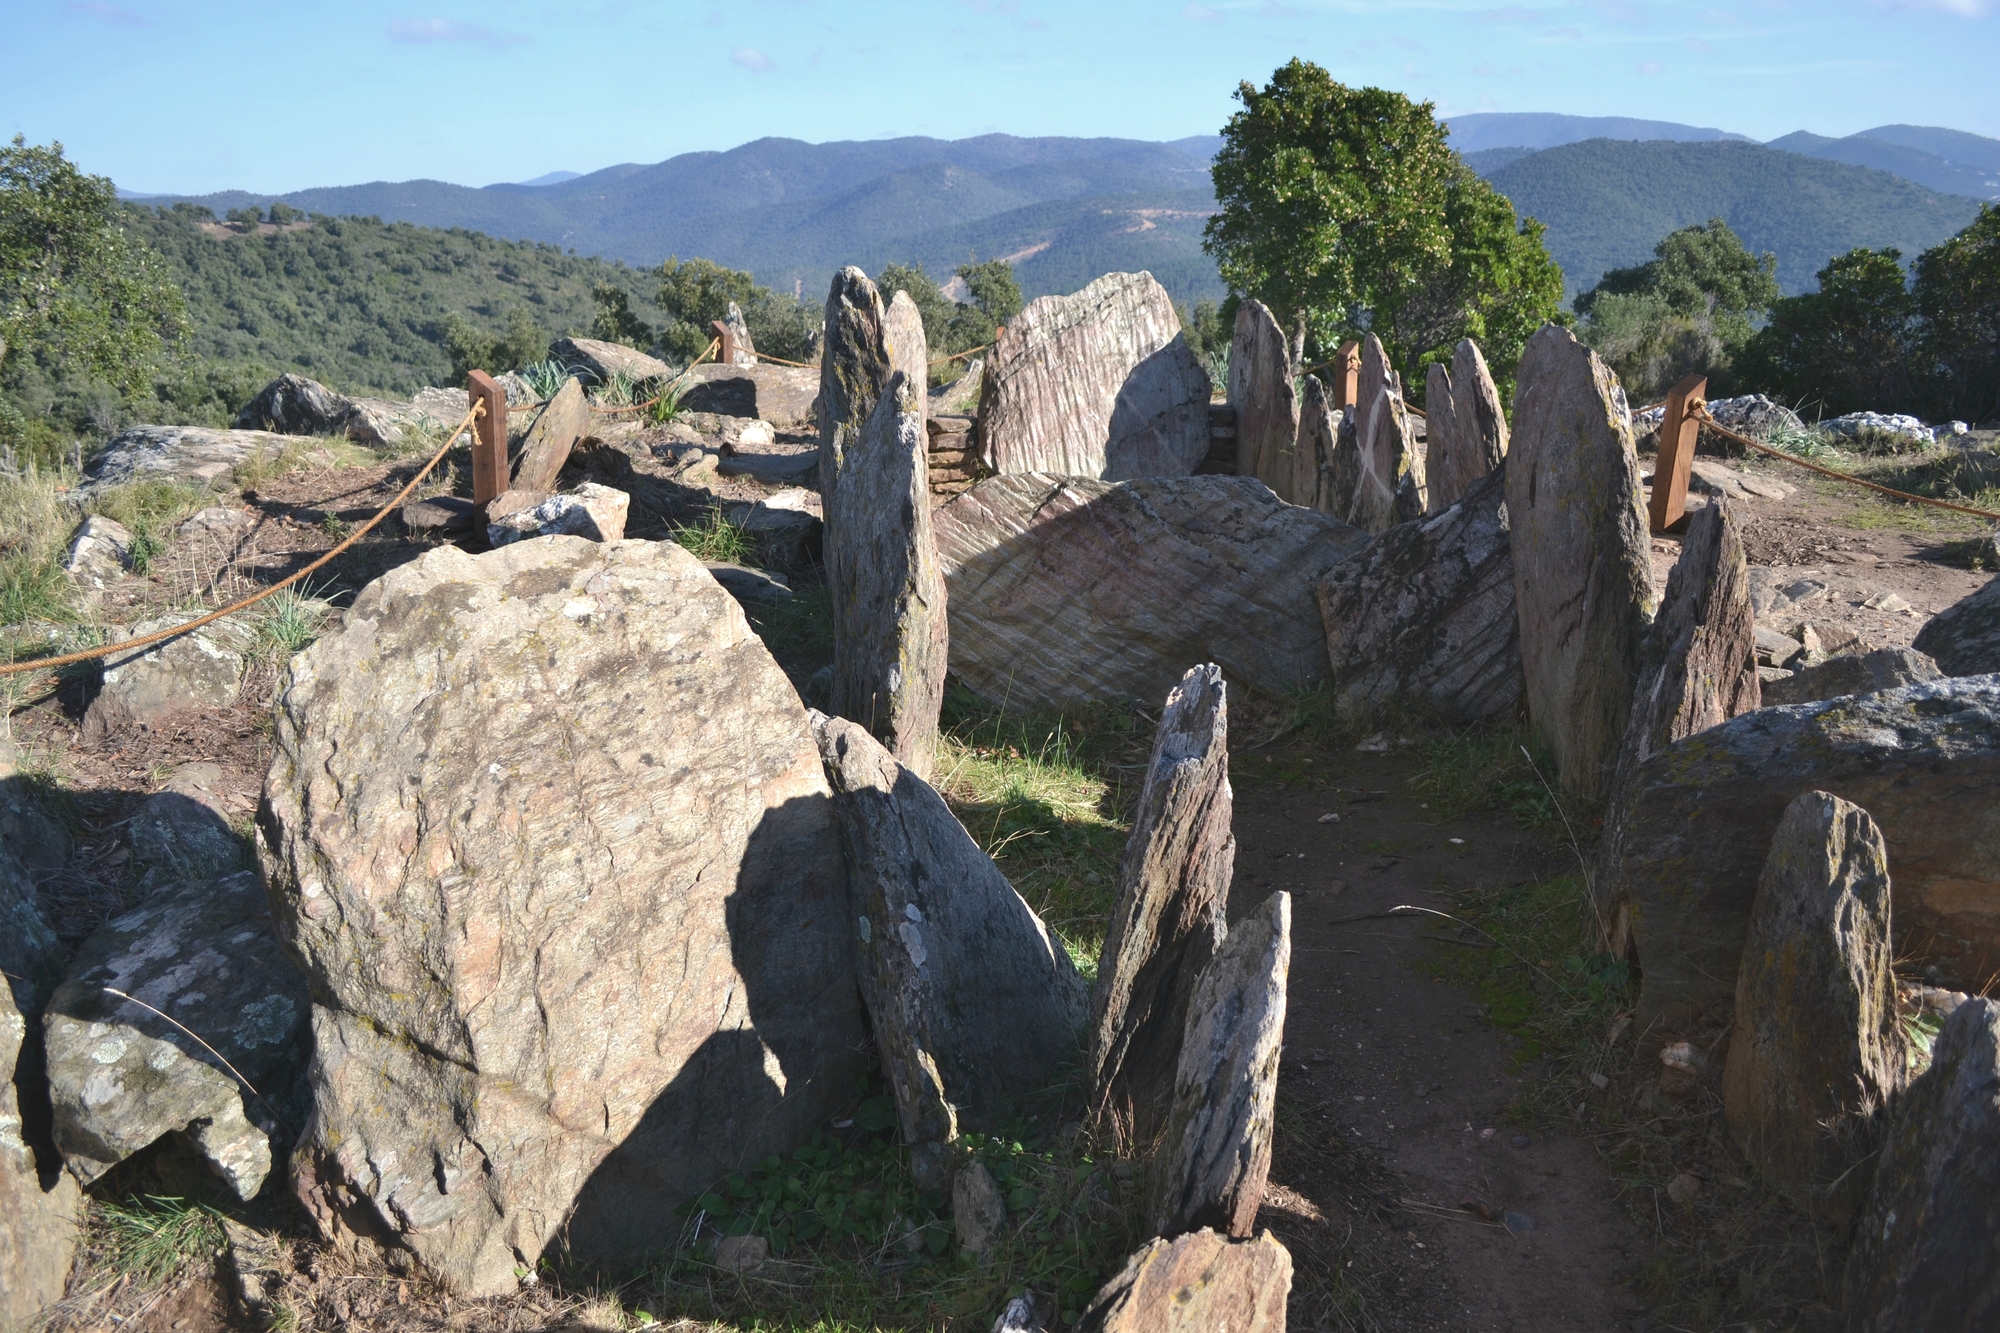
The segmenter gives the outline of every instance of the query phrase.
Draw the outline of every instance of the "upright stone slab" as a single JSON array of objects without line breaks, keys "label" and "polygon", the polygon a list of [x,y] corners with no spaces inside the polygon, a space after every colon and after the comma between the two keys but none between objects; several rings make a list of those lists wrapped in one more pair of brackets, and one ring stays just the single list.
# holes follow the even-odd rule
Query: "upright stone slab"
[{"label": "upright stone slab", "polygon": [[1370,543],[1360,554],[1331,568],[1317,586],[1335,701],[1345,715],[1364,718],[1386,707],[1405,706],[1464,721],[1509,714],[1519,706],[1522,682],[1513,572],[1503,503],[1504,475],[1496,473],[1480,480],[1457,503],[1436,517],[1397,524]]},{"label": "upright stone slab", "polygon": [[2000,672],[2000,577],[1995,577],[1976,592],[1938,613],[1917,633],[1912,646],[1930,656],[1945,674],[1959,676]]},{"label": "upright stone slab", "polygon": [[1287,502],[1302,503],[1296,496],[1295,453],[1301,426],[1299,408],[1294,394],[1289,344],[1274,316],[1261,302],[1248,298],[1238,306],[1230,354],[1226,400],[1236,411],[1237,475],[1258,478]]},{"label": "upright stone slab", "polygon": [[294,659],[279,694],[274,756],[259,823],[265,869],[280,935],[309,972],[314,996],[311,1118],[292,1162],[295,1186],[325,1238],[405,1249],[458,1294],[512,1293],[558,1232],[584,1263],[634,1267],[661,1253],[681,1231],[674,1209],[732,1171],[804,1143],[853,1094],[868,1039],[857,999],[845,863],[826,777],[800,699],[732,598],[695,558],[675,544],[553,536],[473,556],[441,546],[369,583],[336,629]]},{"label": "upright stone slab", "polygon": [[1326,674],[1324,636],[1312,589],[1321,575],[1364,545],[1364,536],[1330,516],[1286,504],[1253,478],[1210,476],[1147,479],[1120,483],[1028,475],[988,478],[935,511],[935,526],[949,594],[951,669],[964,684],[987,698],[1018,709],[1061,710],[1094,701],[1163,698],[1192,662],[1215,661],[1229,678],[1255,689],[1279,692],[1320,681]]},{"label": "upright stone slab", "polygon": [[1153,1166],[1149,1218],[1156,1232],[1169,1237],[1209,1225],[1237,1238],[1251,1236],[1269,1170],[1291,948],[1291,896],[1281,890],[1234,926],[1199,980],[1190,1001],[1164,1140]]},{"label": "upright stone slab", "polygon": [[[887,331],[888,312],[876,287],[863,271],[850,265],[839,270],[832,282],[825,310],[825,328],[818,403],[819,482],[824,496],[831,496],[846,455],[877,404],[894,370]],[[835,504],[827,503],[824,517],[832,525]]]},{"label": "upright stone slab", "polygon": [[1292,489],[1293,503],[1332,514],[1335,510],[1333,478],[1339,465],[1339,452],[1342,448],[1344,412],[1334,404],[1332,393],[1318,377],[1309,375],[1304,378],[1297,431]]},{"label": "upright stone slab", "polygon": [[928,383],[928,343],[920,312],[907,292],[898,290],[885,306],[884,337],[891,372],[901,372],[905,377],[910,400],[919,416],[920,429],[929,416]]},{"label": "upright stone slab", "polygon": [[987,469],[998,474],[1043,473],[1105,479],[1190,475],[1208,453],[1209,377],[1185,341],[1169,295],[1149,273],[1108,273],[1073,295],[1038,297],[1002,329],[985,368],[979,408],[981,453]]},{"label": "upright stone slab", "polygon": [[1934,1333],[1938,1330],[1984,1330],[2000,1326],[2000,1263],[1995,1262],[1995,1237],[2000,1235],[2000,1003],[1973,998],[1956,1007],[1934,1042],[1931,1067],[1911,1085],[1894,1110],[1875,1167],[1872,1193],[1857,1226],[1845,1273],[1844,1302],[1849,1333]]},{"label": "upright stone slab", "polygon": [[1293,1268],[1290,1252],[1267,1230],[1253,1240],[1231,1240],[1206,1228],[1176,1238],[1150,1240],[1098,1291],[1076,1325],[1079,1333],[1260,1333],[1284,1333]]},{"label": "upright stone slab", "polygon": [[1730,1128],[1755,1169],[1805,1208],[1845,1221],[1863,1201],[1868,1176],[1854,1169],[1872,1148],[1873,1119],[1900,1086],[1907,1056],[1898,1014],[1892,965],[1890,876],[1885,842],[1868,812],[1824,791],[1799,795],[1784,811],[1759,882],[1736,988],[1734,1029],[1722,1083],[1724,1108]]},{"label": "upright stone slab", "polygon": [[1653,603],[1647,530],[1626,403],[1613,373],[1566,329],[1546,324],[1529,342],[1518,376],[1516,420],[1506,484],[1528,711],[1535,734],[1555,755],[1565,793],[1593,800],[1605,792],[1629,716]]},{"label": "upright stone slab", "polygon": [[735,366],[746,367],[758,365],[757,353],[743,313],[738,303],[731,301],[728,305],[724,324],[730,334],[731,354],[727,363]]},{"label": "upright stone slab", "polygon": [[1477,344],[1468,338],[1458,342],[1450,368],[1435,362],[1428,368],[1426,389],[1427,419],[1426,479],[1430,512],[1447,510],[1475,482],[1499,466],[1508,449],[1507,427],[1498,391]]},{"label": "upright stone slab", "polygon": [[1357,403],[1354,414],[1354,453],[1337,461],[1346,464],[1335,471],[1334,490],[1335,514],[1370,534],[1379,534],[1395,524],[1422,517],[1425,507],[1424,458],[1415,445],[1414,432],[1399,383],[1379,338],[1370,333],[1363,343]]},{"label": "upright stone slab", "polygon": [[1093,994],[1086,1068],[1094,1109],[1133,1144],[1148,1145],[1161,1130],[1172,1095],[1191,993],[1225,934],[1227,895],[1234,868],[1233,796],[1228,777],[1226,686],[1219,667],[1209,664],[1190,669],[1166,700],[1134,816]]},{"label": "upright stone slab", "polygon": [[905,1136],[928,1180],[942,1180],[942,1147],[961,1128],[996,1129],[1016,1113],[1024,1098],[1051,1085],[1059,1066],[1073,1057],[1088,1005],[1085,986],[1063,946],[1024,902],[931,787],[852,721],[813,714],[813,730],[835,797],[852,873],[851,939],[858,941],[861,990]]},{"label": "upright stone slab", "polygon": [[537,415],[522,444],[512,472],[512,489],[547,492],[555,491],[560,473],[576,443],[591,430],[588,400],[580,381],[572,375]]},{"label": "upright stone slab", "polygon": [[[64,1172],[52,1144],[43,1143],[41,1154],[28,1139],[16,1077],[29,1027],[7,984],[0,984],[0,1329],[27,1329],[42,1311],[62,1299],[80,1232],[81,1191],[68,1172]],[[31,1089],[40,1085],[33,1077],[23,1080]],[[0,859],[10,856],[0,847]],[[0,932],[8,923],[0,918]]]}]

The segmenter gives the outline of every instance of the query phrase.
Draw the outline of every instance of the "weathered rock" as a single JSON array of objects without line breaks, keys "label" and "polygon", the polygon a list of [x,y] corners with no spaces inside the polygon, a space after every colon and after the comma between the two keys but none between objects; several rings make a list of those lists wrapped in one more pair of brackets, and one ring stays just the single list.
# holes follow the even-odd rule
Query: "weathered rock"
[{"label": "weathered rock", "polygon": [[1499,466],[1508,451],[1508,431],[1499,394],[1478,345],[1470,338],[1459,341],[1450,367],[1435,362],[1428,368],[1426,389],[1427,431],[1426,478],[1429,512],[1440,513],[1455,503],[1476,481]]},{"label": "weathered rock", "polygon": [[1255,299],[1245,299],[1237,309],[1229,362],[1227,401],[1236,411],[1236,475],[1258,478],[1288,502],[1307,504],[1296,488],[1295,454],[1301,430],[1301,415],[1294,391],[1288,340],[1269,309]]},{"label": "weathered rock", "polygon": [[821,372],[818,367],[791,367],[762,362],[752,367],[735,367],[704,363],[687,372],[687,388],[680,402],[685,414],[710,413],[765,420],[781,430],[814,431]]},{"label": "weathered rock", "polygon": [[931,403],[935,412],[948,413],[976,414],[983,386],[985,362],[984,357],[975,357],[965,364],[964,371],[957,380],[931,393]]},{"label": "weathered rock", "polygon": [[608,341],[570,337],[555,340],[549,347],[549,358],[566,366],[572,371],[587,374],[595,383],[604,384],[621,374],[635,382],[672,377],[675,373],[671,366],[639,350]]},{"label": "weathered rock", "polygon": [[[835,274],[826,305],[825,338],[818,403],[819,482],[823,497],[835,494],[842,463],[880,399],[894,370],[888,340],[888,312],[874,283],[858,268],[849,265]],[[829,523],[835,519],[836,506],[828,505],[824,513]]]},{"label": "weathered rock", "polygon": [[1805,649],[1800,641],[1759,623],[1754,629],[1753,642],[1756,659],[1761,664],[1786,669],[1803,664]]},{"label": "weathered rock", "polygon": [[413,532],[454,532],[471,530],[478,521],[477,509],[468,498],[454,496],[436,496],[425,500],[406,502],[399,511],[399,517],[405,528]]},{"label": "weathered rock", "polygon": [[1150,1240],[1097,1292],[1077,1325],[1079,1333],[1272,1333],[1285,1333],[1286,1304],[1292,1281],[1292,1256],[1268,1230],[1253,1240],[1232,1241],[1205,1228],[1177,1238]]},{"label": "weathered rock", "polygon": [[[928,419],[928,344],[920,313],[907,292],[899,290],[886,302],[883,335],[891,373],[901,372],[905,377],[911,400],[920,417]],[[882,386],[886,393],[888,383],[886,379]]]},{"label": "weathered rock", "polygon": [[1938,613],[1917,633],[1912,646],[1930,656],[1946,675],[1959,676],[2000,672],[2000,577],[1996,577],[1976,592]]},{"label": "weathered rock", "polygon": [[313,1113],[292,1166],[300,1194],[327,1237],[404,1246],[457,1292],[509,1292],[561,1227],[579,1259],[628,1265],[658,1251],[680,1228],[672,1209],[730,1171],[803,1142],[852,1093],[866,1037],[855,992],[846,878],[828,787],[798,697],[728,594],[677,544],[554,537],[471,556],[442,546],[368,584],[337,629],[294,659],[284,685],[259,831],[279,929],[315,984]]},{"label": "weathered rock", "polygon": [[882,1063],[894,1093],[905,1141],[922,1156],[954,1138],[959,1128],[993,1129],[1017,1112],[1023,1097],[1049,1087],[1060,1064],[1073,1057],[1088,1005],[1086,990],[1066,951],[954,817],[940,796],[853,721],[813,714],[813,729],[833,789],[849,856],[861,988]]},{"label": "weathered rock", "polygon": [[789,584],[780,577],[767,572],[730,563],[709,561],[703,565],[729,593],[743,604],[771,605],[790,601],[793,595]]},{"label": "weathered rock", "polygon": [[63,825],[51,817],[37,796],[35,783],[29,778],[16,773],[11,763],[0,762],[0,847],[16,855],[23,870],[31,877],[39,878],[63,869],[71,850],[71,840]]},{"label": "weathered rock", "polygon": [[756,350],[742,310],[736,302],[730,301],[728,305],[725,318],[722,322],[729,334],[730,351],[729,364],[737,366],[753,366],[757,364]]},{"label": "weathered rock", "polygon": [[631,499],[625,491],[586,481],[571,492],[553,495],[530,506],[508,512],[488,522],[488,543],[496,547],[531,538],[564,535],[602,542],[622,541]]},{"label": "weathered rock", "polygon": [[292,373],[284,373],[266,385],[239,413],[234,422],[237,429],[258,430],[288,435],[324,435],[345,434],[355,403],[347,397],[314,380]]},{"label": "weathered rock", "polygon": [[1865,1198],[1867,1175],[1854,1169],[1869,1152],[1873,1118],[1899,1086],[1907,1057],[1896,1005],[1890,938],[1890,883],[1887,853],[1880,831],[1864,810],[1827,793],[1813,790],[1793,800],[1779,823],[1754,901],[1735,995],[1735,1021],[1721,1091],[1728,1123],[1754,1169],[1805,1207],[1845,1221]]},{"label": "weathered rock", "polygon": [[32,1020],[40,1015],[49,996],[62,979],[68,954],[43,916],[35,888],[35,878],[22,856],[28,849],[0,843],[0,968],[17,1010]]},{"label": "weathered rock", "polygon": [[1168,1236],[1211,1226],[1240,1238],[1251,1235],[1269,1171],[1290,956],[1291,895],[1280,890],[1233,927],[1199,980],[1191,996],[1164,1141],[1154,1166],[1149,1215],[1156,1232]]},{"label": "weathered rock", "polygon": [[64,569],[73,582],[90,594],[100,594],[125,576],[131,561],[130,548],[134,538],[132,533],[116,521],[100,515],[90,515],[79,525],[64,562]]},{"label": "weathered rock", "polygon": [[773,492],[756,501],[730,505],[725,512],[755,545],[759,561],[765,566],[794,571],[805,570],[822,560],[824,530],[822,497],[816,490],[794,487]]},{"label": "weathered rock", "polygon": [[[235,703],[240,693],[245,654],[254,639],[254,629],[236,617],[228,617],[172,638],[127,652],[116,652],[102,659],[102,686],[86,710],[82,733],[92,739],[132,725],[148,730],[187,710],[227,707]],[[174,615],[135,624],[127,637],[137,638],[196,619],[194,615]]]},{"label": "weathered rock", "polygon": [[134,859],[157,879],[180,881],[215,879],[247,867],[246,846],[231,828],[217,790],[223,777],[219,765],[200,761],[179,767],[161,790],[143,802],[126,827]]},{"label": "weathered rock", "polygon": [[1354,557],[1331,568],[1317,586],[1335,698],[1342,712],[1359,717],[1393,704],[1411,705],[1462,721],[1510,713],[1519,706],[1522,678],[1513,572],[1504,502],[1504,473],[1481,477],[1452,507],[1432,518],[1402,523],[1390,528]]},{"label": "weathered rock", "polygon": [[287,1122],[295,1131],[300,1110],[295,1093],[304,1062],[310,998],[304,977],[282,951],[271,929],[269,904],[255,872],[242,872],[219,880],[190,882],[154,893],[141,907],[102,926],[79,950],[66,979],[50,1000],[44,1023],[55,1137],[69,1170],[85,1185],[165,1135],[178,1132],[243,1200],[256,1196],[273,1164],[273,1140]]},{"label": "weathered rock", "polygon": [[[16,1074],[28,1033],[28,1024],[7,985],[0,983],[0,1276],[0,1328],[11,1330],[33,1327],[36,1316],[63,1297],[80,1230],[81,1194],[74,1180],[60,1169],[51,1145],[45,1145],[48,1160],[41,1160],[25,1123]],[[0,870],[0,936],[13,929],[6,916],[5,872]],[[0,965],[7,964],[8,944],[0,942]],[[0,847],[0,862],[8,856]]]},{"label": "weathered rock", "polygon": [[1123,860],[1092,1001],[1086,1064],[1093,1107],[1133,1144],[1148,1144],[1160,1133],[1172,1094],[1191,993],[1224,936],[1228,890],[1234,870],[1233,797],[1228,775],[1226,687],[1220,668],[1212,664],[1191,668],[1166,699]]},{"label": "weathered rock", "polygon": [[560,473],[577,441],[590,431],[591,416],[587,397],[580,381],[572,375],[540,410],[522,442],[513,468],[511,486],[516,489],[544,491],[554,491]]},{"label": "weathered rock", "polygon": [[1424,462],[1398,380],[1378,337],[1370,333],[1363,342],[1358,394],[1354,415],[1353,449],[1338,449],[1329,488],[1332,513],[1368,533],[1377,534],[1396,524],[1424,516],[1426,501]]},{"label": "weathered rock", "polygon": [[981,455],[988,470],[998,474],[1047,473],[1106,479],[1189,475],[1207,454],[1208,375],[1185,342],[1170,296],[1149,273],[1108,273],[1071,296],[1040,296],[1005,326],[987,360],[979,410]]},{"label": "weathered rock", "polygon": [[295,441],[285,435],[253,430],[222,430],[203,427],[142,425],[129,428],[113,439],[85,470],[85,495],[114,485],[143,480],[184,483],[199,486],[224,485],[233,480],[237,468],[256,458],[275,458]]},{"label": "weathered rock", "polygon": [[1804,703],[1901,687],[1905,685],[1941,679],[1945,675],[1926,654],[1911,648],[1893,647],[1858,655],[1837,656],[1800,670],[1784,680],[1769,682],[1762,686],[1762,705],[1770,706]]},{"label": "weathered rock", "polygon": [[1280,692],[1323,680],[1327,670],[1324,633],[1312,591],[1321,575],[1364,545],[1365,536],[1335,518],[1284,503],[1253,478],[1213,476],[1144,479],[1120,483],[1029,474],[988,478],[937,510],[934,520],[951,605],[951,670],[973,691],[1018,708],[1057,710],[1099,700],[1163,698],[1191,662],[1214,661],[1234,681],[1260,691]]},{"label": "weathered rock", "polygon": [[1913,1083],[1894,1110],[1875,1166],[1873,1190],[1856,1230],[1845,1273],[1846,1327],[1853,1333],[1926,1333],[1994,1328],[2000,1321],[2000,1264],[1994,1263],[1994,1238],[2000,1234],[2000,1003],[1976,998],[1957,1007],[1934,1042],[1931,1067]]},{"label": "weathered rock", "polygon": [[981,1256],[988,1255],[997,1244],[1006,1215],[1005,1203],[997,1183],[983,1163],[973,1159],[956,1172],[952,1181],[952,1211],[954,1227],[961,1248]]},{"label": "weathered rock", "polygon": [[1602,795],[1626,727],[1653,605],[1648,538],[1627,408],[1614,374],[1566,329],[1546,324],[1530,341],[1520,368],[1506,488],[1528,710],[1533,731],[1555,753],[1562,789],[1588,800]]},{"label": "weathered rock", "polygon": [[1294,452],[1292,502],[1331,513],[1335,505],[1336,480],[1342,467],[1339,454],[1344,442],[1351,449],[1353,432],[1342,409],[1334,405],[1331,392],[1318,377],[1310,375],[1304,378]]},{"label": "weathered rock", "polygon": [[1690,489],[1696,492],[1733,500],[1755,499],[1782,500],[1790,498],[1797,489],[1785,483],[1744,473],[1708,459],[1696,458],[1690,463]]},{"label": "weathered rock", "polygon": [[744,1275],[755,1271],[767,1261],[770,1251],[769,1239],[755,1234],[726,1236],[717,1242],[715,1254],[716,1266],[726,1272],[738,1275]]},{"label": "weathered rock", "polygon": [[183,538],[203,538],[233,546],[258,525],[260,517],[248,510],[224,505],[211,505],[198,510],[179,525],[176,531]]},{"label": "weathered rock", "polygon": [[1640,1033],[1696,1032],[1728,1022],[1756,885],[1773,835],[1788,803],[1806,791],[1825,790],[1869,811],[1884,834],[1895,875],[1896,954],[1938,967],[1946,984],[1976,990],[2000,965],[2000,811],[1991,798],[2000,778],[2000,676],[1951,679],[1817,703],[1755,710],[1670,745],[1637,767],[1632,788],[1632,809],[1606,891],[1629,909],[1643,974],[1636,1019]]}]

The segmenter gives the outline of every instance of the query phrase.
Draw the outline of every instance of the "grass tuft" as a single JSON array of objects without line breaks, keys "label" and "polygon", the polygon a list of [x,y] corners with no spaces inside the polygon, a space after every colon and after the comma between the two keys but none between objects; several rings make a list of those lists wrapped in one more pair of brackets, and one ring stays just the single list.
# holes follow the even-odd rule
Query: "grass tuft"
[{"label": "grass tuft", "polygon": [[260,659],[282,664],[309,646],[318,638],[333,610],[331,606],[294,587],[280,590],[262,603],[263,612],[257,626],[251,654]]},{"label": "grass tuft", "polygon": [[209,1206],[175,1197],[140,1196],[123,1202],[96,1200],[90,1205],[88,1225],[94,1241],[102,1247],[112,1271],[148,1288],[164,1285],[196,1265],[211,1261],[226,1240],[221,1215]]},{"label": "grass tuft", "polygon": [[719,509],[710,509],[700,521],[675,528],[672,535],[675,541],[701,560],[745,564],[752,554],[752,543],[743,529],[728,520]]},{"label": "grass tuft", "polygon": [[0,624],[14,625],[27,621],[68,622],[76,617],[74,588],[60,566],[77,517],[63,499],[60,490],[72,479],[67,472],[42,470],[30,464],[13,473],[0,473]]}]

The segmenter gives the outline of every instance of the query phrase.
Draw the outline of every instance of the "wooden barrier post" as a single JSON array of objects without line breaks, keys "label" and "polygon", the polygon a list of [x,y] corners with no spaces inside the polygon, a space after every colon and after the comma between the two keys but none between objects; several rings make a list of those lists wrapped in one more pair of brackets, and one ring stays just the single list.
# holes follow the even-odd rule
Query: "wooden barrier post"
[{"label": "wooden barrier post", "polygon": [[1336,409],[1353,406],[1358,395],[1358,380],[1361,360],[1359,342],[1351,340],[1340,345],[1336,353],[1331,376]]},{"label": "wooden barrier post", "polygon": [[712,320],[711,325],[714,336],[719,340],[718,363],[727,366],[736,365],[736,341],[729,325],[724,320]]},{"label": "wooden barrier post", "polygon": [[467,393],[472,402],[483,403],[485,411],[475,420],[473,427],[472,464],[473,498],[475,506],[483,506],[508,489],[510,483],[507,450],[507,408],[505,391],[483,370],[471,370],[468,376]]},{"label": "wooden barrier post", "polygon": [[1657,534],[1667,532],[1685,516],[1687,492],[1700,421],[1690,410],[1702,404],[1706,390],[1705,376],[1690,375],[1675,385],[1668,395],[1661,424],[1649,511],[1651,531]]}]

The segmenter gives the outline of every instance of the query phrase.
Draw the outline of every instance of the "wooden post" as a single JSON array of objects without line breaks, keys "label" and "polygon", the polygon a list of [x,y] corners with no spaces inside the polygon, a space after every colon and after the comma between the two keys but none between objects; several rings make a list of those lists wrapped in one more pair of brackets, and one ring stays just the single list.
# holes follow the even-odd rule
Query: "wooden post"
[{"label": "wooden post", "polygon": [[508,489],[510,484],[507,450],[507,408],[505,391],[485,371],[471,370],[468,376],[468,395],[471,401],[484,404],[485,410],[474,422],[472,453],[473,500],[476,506],[483,506]]},{"label": "wooden post", "polygon": [[1686,515],[1686,497],[1699,426],[1699,419],[1690,413],[1690,407],[1703,401],[1706,390],[1705,376],[1690,375],[1675,385],[1668,395],[1661,424],[1649,511],[1651,532],[1664,534]]},{"label": "wooden post", "polygon": [[732,330],[724,320],[713,320],[711,324],[712,332],[721,341],[717,359],[718,364],[732,366],[736,364],[736,344]]},{"label": "wooden post", "polygon": [[1330,368],[1335,407],[1342,408],[1353,406],[1358,395],[1358,380],[1361,360],[1359,342],[1351,340],[1340,345],[1336,353],[1334,364]]}]

